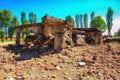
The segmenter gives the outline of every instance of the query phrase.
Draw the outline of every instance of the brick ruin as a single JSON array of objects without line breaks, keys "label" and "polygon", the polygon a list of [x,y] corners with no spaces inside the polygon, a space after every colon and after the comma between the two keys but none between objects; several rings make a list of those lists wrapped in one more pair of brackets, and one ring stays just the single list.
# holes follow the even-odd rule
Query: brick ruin
[{"label": "brick ruin", "polygon": [[33,46],[37,45],[42,48],[46,48],[50,49],[51,48],[55,50],[59,50],[77,45],[77,41],[78,37],[76,36],[80,35],[84,35],[85,37],[85,39],[86,43],[91,44],[102,44],[103,42],[102,36],[102,32],[100,30],[93,28],[71,28],[71,23],[65,20],[59,19],[49,16],[45,15],[42,19],[42,22],[40,23],[32,24],[28,25],[18,26],[16,29],[16,45],[20,45],[20,33],[26,32],[33,33],[35,34],[32,36],[27,36],[25,40],[26,45],[28,48],[31,44]]}]

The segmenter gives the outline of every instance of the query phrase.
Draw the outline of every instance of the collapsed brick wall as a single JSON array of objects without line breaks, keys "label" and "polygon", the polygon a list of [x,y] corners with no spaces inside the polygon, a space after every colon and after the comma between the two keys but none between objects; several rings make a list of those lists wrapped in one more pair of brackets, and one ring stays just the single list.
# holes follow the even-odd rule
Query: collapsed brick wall
[{"label": "collapsed brick wall", "polygon": [[[19,26],[17,29],[17,34],[16,39],[19,39],[20,37],[20,32],[26,31],[29,32],[33,32],[36,34],[31,37],[27,37],[26,38],[26,45],[31,45],[34,46],[38,45],[39,47],[52,48],[56,50],[60,50],[68,47],[73,47],[71,46],[77,45],[77,36],[78,34],[87,36],[85,37],[85,41],[89,44],[93,43],[96,44],[101,44],[103,40],[102,38],[102,34],[100,30],[92,28],[88,28],[76,29],[70,27],[72,24],[69,22],[68,21],[59,19],[45,15],[42,19],[42,22],[37,24],[33,24],[24,26],[23,28],[23,26]],[[17,43],[19,43],[19,40],[16,40]],[[36,26],[38,27],[33,27]],[[26,46],[28,47],[30,46]],[[30,39],[31,38],[31,41]]]},{"label": "collapsed brick wall", "polygon": [[59,49],[64,49],[65,48],[74,46],[74,44],[72,38],[72,32],[69,30],[64,33],[60,32],[56,32],[55,34],[54,47],[55,51],[57,49],[61,50]]},{"label": "collapsed brick wall", "polygon": [[103,38],[102,33],[99,29],[93,28],[73,28],[73,36],[74,34],[73,39],[76,44],[76,42],[77,38],[74,38],[74,36],[79,35],[84,35],[85,37],[85,39],[86,43],[91,44],[103,44]]}]

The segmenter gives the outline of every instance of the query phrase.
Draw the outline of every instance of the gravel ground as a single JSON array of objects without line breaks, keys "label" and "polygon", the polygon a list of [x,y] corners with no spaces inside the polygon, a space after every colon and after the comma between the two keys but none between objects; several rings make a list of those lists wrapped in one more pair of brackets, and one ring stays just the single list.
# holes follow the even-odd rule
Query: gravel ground
[{"label": "gravel ground", "polygon": [[56,53],[52,54],[42,55],[36,51],[34,50],[28,50],[21,46],[21,47],[12,46],[6,47],[0,47],[0,80],[120,80],[120,44],[118,43],[106,43],[108,44],[100,45],[91,45],[77,46],[75,47],[62,50],[60,53]]}]

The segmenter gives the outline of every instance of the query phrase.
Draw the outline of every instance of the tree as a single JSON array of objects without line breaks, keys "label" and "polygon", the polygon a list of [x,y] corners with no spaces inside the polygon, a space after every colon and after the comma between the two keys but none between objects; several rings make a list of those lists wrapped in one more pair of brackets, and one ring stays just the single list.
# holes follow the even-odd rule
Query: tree
[{"label": "tree", "polygon": [[[26,20],[23,24],[23,25],[27,25],[31,23],[30,22]],[[26,33],[26,37],[28,34],[28,32],[27,31],[24,33],[22,33],[22,39]]]},{"label": "tree", "polygon": [[12,39],[12,38],[14,34],[16,27],[16,26],[20,25],[19,24],[18,20],[16,16],[14,16],[11,23],[10,27],[8,29],[8,35],[11,41]]},{"label": "tree", "polygon": [[107,28],[107,26],[105,22],[101,17],[102,16],[98,16],[96,17],[91,21],[90,26],[90,27],[94,28],[98,28],[99,29],[103,32],[105,32]]},{"label": "tree", "polygon": [[0,10],[0,30],[2,27],[2,20],[3,14],[2,10]]},{"label": "tree", "polygon": [[74,19],[72,18],[73,17],[69,15],[68,17],[67,15],[65,19],[73,24],[72,25],[71,27],[73,28],[74,26]]},{"label": "tree", "polygon": [[12,14],[9,10],[3,9],[5,10],[1,10],[0,13],[0,24],[1,26],[0,27],[5,30],[5,33],[6,39],[7,41],[7,37],[8,31],[7,30],[11,22],[12,18]]},{"label": "tree", "polygon": [[109,6],[106,18],[106,20],[108,28],[108,35],[111,35],[111,31],[113,23],[112,24],[113,18],[113,11]]},{"label": "tree", "polygon": [[5,32],[2,30],[0,30],[0,37],[2,41],[3,42],[4,42],[4,38]]},{"label": "tree", "polygon": [[84,15],[84,28],[87,28],[88,26],[88,17],[86,13]]},{"label": "tree", "polygon": [[34,23],[37,23],[37,17],[35,13],[34,16]]},{"label": "tree", "polygon": [[30,12],[29,15],[29,20],[30,24],[37,23],[37,19],[36,14],[33,14],[33,12]]},{"label": "tree", "polygon": [[93,19],[95,14],[94,11],[92,11],[91,16],[91,22]]},{"label": "tree", "polygon": [[120,29],[116,32],[115,32],[114,36],[119,37],[120,37]]},{"label": "tree", "polygon": [[80,25],[82,29],[83,27],[83,18],[81,13],[80,15]]},{"label": "tree", "polygon": [[[26,13],[25,12],[21,12],[21,21],[22,25],[24,25],[26,21]],[[22,39],[24,35],[24,34],[23,32],[22,35]]]},{"label": "tree", "polygon": [[30,12],[29,15],[29,20],[30,24],[33,24],[33,14],[34,16],[33,12]]},{"label": "tree", "polygon": [[27,13],[23,12],[21,14],[21,20],[22,26],[26,20],[26,14]]},{"label": "tree", "polygon": [[31,23],[30,22],[26,20],[23,24],[23,25],[27,25]]},{"label": "tree", "polygon": [[79,28],[79,15],[77,14],[75,18],[76,28]]},{"label": "tree", "polygon": [[12,41],[12,36],[13,38],[14,32],[15,30],[13,26],[10,26],[8,29],[8,35],[11,41]]}]

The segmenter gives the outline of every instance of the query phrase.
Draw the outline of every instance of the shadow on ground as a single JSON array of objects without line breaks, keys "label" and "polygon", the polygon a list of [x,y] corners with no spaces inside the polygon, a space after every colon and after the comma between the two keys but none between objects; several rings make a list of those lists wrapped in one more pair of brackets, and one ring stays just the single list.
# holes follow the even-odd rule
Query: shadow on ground
[{"label": "shadow on ground", "polygon": [[20,56],[16,58],[16,61],[19,61],[28,60],[32,58],[36,58],[40,56],[41,54],[36,51],[38,50],[32,49],[28,49],[26,48],[22,45],[18,46],[14,45],[10,45],[2,47],[4,48],[8,51],[11,51],[9,52],[16,54],[14,55],[18,55]]}]

